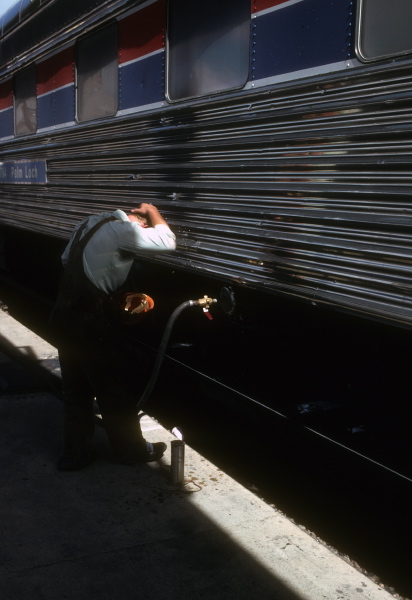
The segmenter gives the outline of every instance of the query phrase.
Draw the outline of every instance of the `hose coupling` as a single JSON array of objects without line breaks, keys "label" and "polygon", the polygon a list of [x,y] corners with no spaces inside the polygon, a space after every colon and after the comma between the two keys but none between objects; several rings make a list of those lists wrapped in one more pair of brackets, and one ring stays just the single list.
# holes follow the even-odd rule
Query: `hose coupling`
[{"label": "hose coupling", "polygon": [[203,307],[203,311],[205,315],[209,320],[213,320],[213,318],[209,310],[210,305],[217,302],[217,300],[211,298],[206,295],[202,298],[197,300],[191,300],[191,306],[201,306]]},{"label": "hose coupling", "polygon": [[207,310],[209,309],[210,305],[217,302],[217,299],[212,299],[206,295],[202,298],[197,300],[193,300],[193,306],[201,306],[205,308]]}]

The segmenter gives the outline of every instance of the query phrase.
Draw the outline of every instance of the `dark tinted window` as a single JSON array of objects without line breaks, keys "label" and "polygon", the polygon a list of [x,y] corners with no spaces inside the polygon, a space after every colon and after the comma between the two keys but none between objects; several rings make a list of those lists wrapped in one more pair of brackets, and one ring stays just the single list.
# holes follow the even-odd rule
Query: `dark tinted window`
[{"label": "dark tinted window", "polygon": [[84,121],[114,115],[118,108],[118,50],[117,25],[113,24],[78,42],[77,50],[77,117],[79,121]]},{"label": "dark tinted window", "polygon": [[168,32],[168,92],[170,100],[177,100],[243,86],[247,82],[249,67],[250,9],[250,0],[170,0],[169,5]]},{"label": "dark tinted window", "polygon": [[15,75],[14,82],[14,113],[15,135],[17,136],[35,133],[37,128],[37,106],[36,83],[36,71],[34,66]]}]

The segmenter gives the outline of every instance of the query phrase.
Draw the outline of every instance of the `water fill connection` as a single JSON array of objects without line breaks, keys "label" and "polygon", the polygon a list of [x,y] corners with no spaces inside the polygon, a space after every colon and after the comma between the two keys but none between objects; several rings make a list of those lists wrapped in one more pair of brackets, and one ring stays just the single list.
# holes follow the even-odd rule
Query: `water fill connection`
[{"label": "water fill connection", "polygon": [[148,383],[141,397],[136,406],[138,412],[141,411],[147,402],[157,380],[169,340],[171,332],[177,319],[184,310],[189,307],[201,306],[205,315],[212,320],[212,316],[209,311],[211,305],[218,301],[209,297],[206,294],[203,298],[196,300],[189,300],[183,303],[176,308],[170,317],[166,325],[159,347],[155,363]]},{"label": "water fill connection", "polygon": [[[196,300],[190,300],[183,303],[176,308],[168,320],[159,348],[154,366],[148,383],[136,407],[139,413],[147,402],[157,380],[169,340],[171,332],[177,319],[184,310],[189,307],[199,306],[202,307],[205,316],[211,320],[213,318],[209,311],[210,306],[218,301],[209,297],[206,294],[203,298]],[[185,444],[182,430],[176,426],[172,431],[173,435],[178,439],[171,441],[171,475],[172,483],[181,486],[184,482]]]}]

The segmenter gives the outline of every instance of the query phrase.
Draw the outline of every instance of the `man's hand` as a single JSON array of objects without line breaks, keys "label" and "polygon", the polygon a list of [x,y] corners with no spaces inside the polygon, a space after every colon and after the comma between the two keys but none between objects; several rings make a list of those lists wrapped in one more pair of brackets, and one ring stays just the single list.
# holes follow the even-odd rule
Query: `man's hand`
[{"label": "man's hand", "polygon": [[156,207],[150,204],[146,203],[141,203],[139,208],[132,209],[131,214],[145,218],[147,222],[150,227],[154,227],[154,226],[159,224],[163,224],[167,225],[166,221],[163,218]]}]

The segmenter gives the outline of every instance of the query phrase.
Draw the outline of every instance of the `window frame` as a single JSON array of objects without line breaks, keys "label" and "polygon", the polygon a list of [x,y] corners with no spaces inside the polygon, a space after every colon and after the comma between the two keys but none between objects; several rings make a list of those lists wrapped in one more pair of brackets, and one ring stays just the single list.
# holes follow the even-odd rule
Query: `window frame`
[{"label": "window frame", "polygon": [[363,27],[365,19],[365,3],[369,0],[358,0],[357,5],[357,13],[355,47],[355,51],[358,58],[361,62],[370,63],[398,57],[405,57],[412,54],[412,41],[410,50],[407,50],[382,54],[376,56],[370,57],[364,54],[363,49],[362,34],[364,34]]},{"label": "window frame", "polygon": [[[33,64],[14,74],[13,79],[13,128],[15,137],[22,137],[28,135],[33,135],[37,133],[38,125],[38,111],[37,88],[37,74],[36,65]],[[17,121],[17,114],[22,102],[28,99],[34,99],[34,120],[33,129],[29,129],[28,131],[18,132],[19,125],[21,124],[21,120]],[[22,88],[22,78],[28,75],[34,79],[30,84],[34,84],[34,94],[27,97],[21,93],[23,91],[16,88]]]},{"label": "window frame", "polygon": [[[118,114],[120,101],[119,96],[119,30],[117,21],[112,21],[76,40],[75,51],[75,118],[77,123],[82,124],[102,119],[111,118]],[[116,80],[110,80],[110,85],[115,87],[115,95],[112,95],[110,99],[114,102],[113,110],[106,112],[102,109],[100,114],[80,118],[80,113],[85,111],[85,106],[79,103],[84,101],[79,96],[84,90],[83,86],[86,81],[85,73],[79,73],[79,64],[84,59],[79,57],[81,56],[81,45],[94,37],[98,38],[105,30],[109,30],[111,27],[115,32],[115,36],[111,40],[114,44],[116,51],[115,70],[116,76]],[[94,91],[99,92],[100,98],[102,91],[106,92],[104,83],[102,83],[99,89],[94,88]],[[98,71],[102,71],[107,64],[99,68],[93,75],[94,77]],[[85,78],[83,82],[81,78]]]},{"label": "window frame", "polygon": [[250,6],[250,0],[245,0],[245,6],[247,3],[249,17],[248,22],[247,49],[244,50],[247,57],[247,61],[244,65],[240,65],[245,72],[241,83],[208,91],[204,91],[177,97],[173,97],[171,86],[172,74],[171,76],[172,65],[171,52],[172,54],[170,37],[171,25],[171,18],[172,2],[168,2],[166,26],[165,46],[166,54],[166,98],[169,103],[175,103],[193,99],[222,94],[243,89],[249,80],[250,72],[250,52],[252,17]]}]

